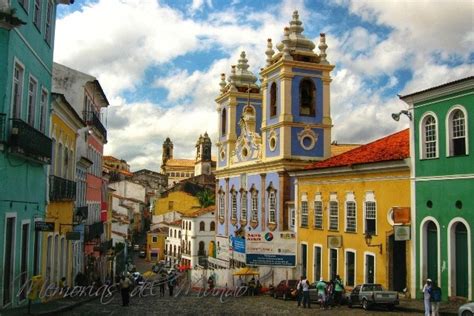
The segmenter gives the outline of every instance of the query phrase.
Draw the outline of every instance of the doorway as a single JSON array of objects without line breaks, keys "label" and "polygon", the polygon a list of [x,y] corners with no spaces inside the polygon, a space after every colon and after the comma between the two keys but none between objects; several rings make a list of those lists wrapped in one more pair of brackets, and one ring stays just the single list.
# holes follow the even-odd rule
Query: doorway
[{"label": "doorway", "polygon": [[337,249],[330,249],[330,276],[329,274],[330,280],[334,280],[337,274],[338,257],[338,253]]},{"label": "doorway", "polygon": [[305,276],[306,276],[307,270],[307,245],[305,244],[301,244],[301,251],[302,269],[302,275]]},{"label": "doorway", "polygon": [[393,234],[389,238],[390,260],[389,267],[390,285],[390,289],[394,291],[403,292],[407,285],[406,282],[407,269],[406,264],[406,241],[395,241]]},{"label": "doorway", "polygon": [[459,222],[455,226],[455,280],[456,290],[455,295],[457,296],[468,297],[468,279],[469,274],[468,267],[468,247],[467,228],[463,223]]}]

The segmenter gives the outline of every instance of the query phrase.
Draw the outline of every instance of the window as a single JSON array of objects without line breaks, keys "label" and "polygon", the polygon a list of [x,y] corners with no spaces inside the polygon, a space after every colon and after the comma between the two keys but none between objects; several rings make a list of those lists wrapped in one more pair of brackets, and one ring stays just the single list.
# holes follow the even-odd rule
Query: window
[{"label": "window", "polygon": [[4,306],[8,304],[12,301],[13,297],[14,270],[15,244],[15,222],[16,218],[12,217],[8,217],[6,220],[4,242],[4,257],[3,280],[3,304]]},{"label": "window", "polygon": [[330,201],[329,204],[329,230],[338,230],[338,202],[336,201]]},{"label": "window", "polygon": [[55,175],[57,176],[61,176],[62,172],[62,168],[63,160],[62,156],[63,152],[63,147],[61,143],[59,143],[57,153],[57,161],[56,171]]},{"label": "window", "polygon": [[308,202],[306,201],[302,201],[301,206],[301,227],[308,227]]},{"label": "window", "polygon": [[224,192],[221,192],[219,195],[219,216],[220,218],[224,218],[225,208],[225,196]]},{"label": "window", "polygon": [[272,117],[277,115],[277,87],[275,82],[273,82],[270,89],[270,116]]},{"label": "window", "polygon": [[18,0],[19,3],[28,14],[29,7],[28,9],[29,1],[30,0]]},{"label": "window", "polygon": [[47,10],[45,28],[45,40],[51,47],[52,38],[52,34],[53,8],[51,1],[48,1],[47,4]]},{"label": "window", "polygon": [[205,231],[205,225],[204,221],[201,221],[199,225],[199,231]]},{"label": "window", "polygon": [[376,233],[376,205],[375,201],[365,201],[365,232],[366,234],[375,235]]},{"label": "window", "polygon": [[346,279],[346,285],[349,286],[354,286],[355,284],[355,252],[351,251],[346,251],[346,273],[345,271]]},{"label": "window", "polygon": [[40,111],[39,116],[40,114],[39,125],[39,130],[43,133],[47,132],[46,131],[46,116],[48,97],[48,93],[47,91],[43,89],[41,93],[40,106]]},{"label": "window", "polygon": [[234,190],[232,190],[231,193],[232,208],[231,209],[231,219],[236,220],[237,218],[237,192]]},{"label": "window", "polygon": [[346,201],[346,231],[349,232],[356,232],[356,203],[353,201]]},{"label": "window", "polygon": [[67,178],[69,167],[69,152],[67,147],[64,147],[64,163],[63,174],[61,175],[60,176],[65,179]]},{"label": "window", "polygon": [[15,66],[14,70],[13,87],[13,96],[12,113],[12,117],[15,118],[20,118],[21,114],[21,110],[23,90],[23,80],[24,70],[20,65],[16,63]]},{"label": "window", "polygon": [[241,220],[247,221],[247,202],[248,204],[247,196],[247,192],[245,191],[241,191]]},{"label": "window", "polygon": [[154,243],[158,242],[158,237],[156,236],[152,236],[152,242]]},{"label": "window", "polygon": [[215,223],[213,220],[210,224],[210,231],[215,231]]},{"label": "window", "polygon": [[[28,265],[29,257],[28,259],[29,249],[29,224],[23,224],[22,227],[21,248],[20,269],[21,267],[20,281],[22,285],[25,284],[28,279]],[[26,294],[27,294],[25,290],[22,290],[20,294],[20,300],[24,300],[26,298]]]},{"label": "window", "polygon": [[222,111],[221,118],[221,133],[223,137],[226,133],[226,111],[225,107]]},{"label": "window", "polygon": [[290,227],[293,228],[295,227],[296,221],[296,215],[295,208],[294,207],[290,207],[289,209],[289,213],[290,219],[289,218]]},{"label": "window", "polygon": [[174,201],[169,201],[168,204],[168,210],[173,210],[174,205]]},{"label": "window", "polygon": [[310,79],[303,79],[300,83],[299,89],[300,103],[300,116],[315,116],[315,87],[313,81]]},{"label": "window", "polygon": [[437,125],[435,117],[431,115],[427,115],[422,121],[422,125],[423,129],[422,135],[423,139],[422,144],[422,158],[428,159],[437,157]]},{"label": "window", "polygon": [[323,204],[321,200],[321,195],[317,195],[316,199],[314,202],[314,227],[320,229],[324,228],[323,227]]},{"label": "window", "polygon": [[34,0],[34,9],[33,22],[38,29],[39,30],[41,31],[41,1],[39,0]]},{"label": "window", "polygon": [[257,190],[253,190],[251,194],[252,209],[251,210],[251,220],[254,221],[258,221],[258,192]]},{"label": "window", "polygon": [[269,193],[269,223],[276,223],[276,192],[275,190],[271,190]]},{"label": "window", "polygon": [[449,156],[453,156],[464,155],[467,153],[466,146],[466,124],[465,113],[461,109],[457,108],[452,111],[448,116],[448,123],[447,125],[449,129],[447,132],[449,139],[448,145],[449,151]]}]

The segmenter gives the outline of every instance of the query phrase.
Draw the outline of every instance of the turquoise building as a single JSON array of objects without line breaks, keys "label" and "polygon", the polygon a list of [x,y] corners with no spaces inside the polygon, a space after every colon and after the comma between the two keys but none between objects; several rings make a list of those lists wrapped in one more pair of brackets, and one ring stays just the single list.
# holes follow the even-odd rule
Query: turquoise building
[{"label": "turquoise building", "polygon": [[45,207],[48,195],[47,177],[52,155],[52,142],[49,137],[50,105],[56,7],[58,3],[70,4],[71,0],[8,0],[2,2],[0,9],[0,241],[0,309],[11,308],[26,303],[26,294],[19,289],[25,282],[40,271],[40,232],[35,230],[35,221],[44,221]]},{"label": "turquoise building", "polygon": [[474,190],[474,115],[474,77],[469,77],[400,97],[404,101],[409,105],[413,115],[411,140],[413,189],[412,213],[414,252],[412,256],[416,261],[412,287],[416,292],[417,298],[422,296],[421,290],[425,279],[429,278],[437,282],[442,289],[444,299],[451,297],[463,297],[473,300],[474,274],[473,263],[474,241],[472,229],[474,228],[474,201],[472,197]]}]

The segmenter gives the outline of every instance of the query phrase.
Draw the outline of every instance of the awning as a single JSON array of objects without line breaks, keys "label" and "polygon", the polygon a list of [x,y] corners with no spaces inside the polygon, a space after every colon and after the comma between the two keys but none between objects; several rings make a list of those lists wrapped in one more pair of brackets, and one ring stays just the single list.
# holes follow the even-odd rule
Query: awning
[{"label": "awning", "polygon": [[255,275],[259,275],[260,273],[256,270],[249,267],[244,267],[246,268],[241,268],[232,274],[235,276],[240,276]]}]

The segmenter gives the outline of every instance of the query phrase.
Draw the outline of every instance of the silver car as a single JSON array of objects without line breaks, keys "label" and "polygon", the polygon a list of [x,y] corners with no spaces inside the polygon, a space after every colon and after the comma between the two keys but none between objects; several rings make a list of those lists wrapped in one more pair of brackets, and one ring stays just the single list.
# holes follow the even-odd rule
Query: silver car
[{"label": "silver car", "polygon": [[473,316],[474,314],[474,302],[470,302],[470,303],[465,304],[461,306],[460,307],[458,311],[458,315],[461,316]]},{"label": "silver car", "polygon": [[362,284],[355,287],[348,297],[348,305],[350,308],[355,305],[360,305],[366,310],[370,309],[373,305],[385,305],[389,310],[393,310],[395,306],[399,304],[399,297],[398,292],[384,290],[380,284]]}]

